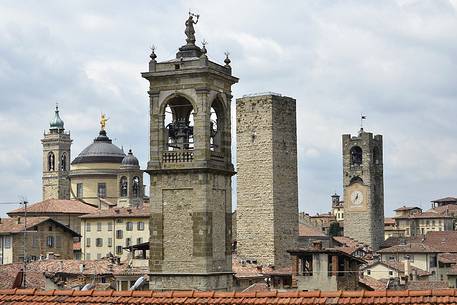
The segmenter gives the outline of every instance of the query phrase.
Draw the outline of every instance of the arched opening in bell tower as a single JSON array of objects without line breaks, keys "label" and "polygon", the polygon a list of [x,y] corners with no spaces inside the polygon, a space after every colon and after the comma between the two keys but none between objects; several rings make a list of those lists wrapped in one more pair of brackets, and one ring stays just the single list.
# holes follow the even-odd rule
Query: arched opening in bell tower
[{"label": "arched opening in bell tower", "polygon": [[48,171],[54,171],[55,169],[55,156],[53,152],[49,152],[48,155]]},{"label": "arched opening in bell tower", "polygon": [[128,184],[127,177],[123,176],[122,176],[120,180],[120,197],[127,197],[128,193]]},{"label": "arched opening in bell tower", "polygon": [[222,151],[222,143],[224,127],[224,115],[223,106],[220,100],[217,97],[212,103],[210,111],[210,140],[209,142],[210,146],[210,150],[220,152]]},{"label": "arched opening in bell tower", "polygon": [[194,149],[194,110],[192,104],[185,98],[181,96],[175,96],[167,104],[165,108],[165,117],[164,121],[166,145],[168,151],[181,150],[190,150]]},{"label": "arched opening in bell tower", "polygon": [[361,165],[362,163],[362,149],[358,146],[353,146],[350,151],[351,161],[351,165]]}]

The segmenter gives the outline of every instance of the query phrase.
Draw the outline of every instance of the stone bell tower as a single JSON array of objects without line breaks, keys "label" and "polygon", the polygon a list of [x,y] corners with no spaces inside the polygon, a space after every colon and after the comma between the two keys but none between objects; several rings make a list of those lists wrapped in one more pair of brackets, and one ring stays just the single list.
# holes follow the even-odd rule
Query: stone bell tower
[{"label": "stone bell tower", "polygon": [[72,141],[69,132],[65,132],[63,120],[60,118],[58,106],[56,106],[54,117],[50,123],[50,128],[48,133],[44,132],[44,137],[41,141],[43,146],[43,173],[42,178],[43,200],[50,199],[70,199],[70,182],[68,177],[70,166],[70,149]]},{"label": "stone bell tower", "polygon": [[193,25],[197,23],[199,17],[191,13],[186,23],[187,44],[180,47],[175,59],[158,63],[153,49],[148,71],[141,75],[150,82],[149,92],[150,114],[150,158],[146,171],[150,174],[151,206],[150,241],[150,289],[155,290],[232,290],[231,245],[231,177],[234,173],[231,155],[231,86],[239,81],[232,74],[228,55],[223,66],[211,61],[207,58],[205,45],[202,49],[196,45]]},{"label": "stone bell tower", "polygon": [[382,135],[374,135],[361,129],[357,136],[352,136],[348,134],[343,135],[343,169],[344,203],[344,235],[352,238],[369,245],[376,251],[384,239],[384,206],[383,183],[383,152]]}]

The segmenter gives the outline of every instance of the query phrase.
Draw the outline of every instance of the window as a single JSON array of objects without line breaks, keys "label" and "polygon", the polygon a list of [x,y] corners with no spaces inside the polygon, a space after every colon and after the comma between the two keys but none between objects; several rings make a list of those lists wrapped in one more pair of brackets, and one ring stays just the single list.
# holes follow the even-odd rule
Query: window
[{"label": "window", "polygon": [[62,240],[61,236],[56,236],[55,238],[55,242],[56,248],[60,248],[58,249],[62,248]]},{"label": "window", "polygon": [[53,152],[49,152],[48,155],[48,171],[54,171],[55,169],[55,157]]},{"label": "window", "polygon": [[98,232],[102,231],[102,223],[101,222],[97,222],[97,231],[100,231]]},{"label": "window", "polygon": [[138,222],[137,225],[137,230],[139,231],[143,231],[144,229],[144,222]]},{"label": "window", "polygon": [[49,226],[48,229],[48,231],[53,231],[53,227],[51,226]]},{"label": "window", "polygon": [[122,246],[116,246],[116,254],[118,255],[122,255],[123,251],[123,250]]},{"label": "window", "polygon": [[111,221],[109,221],[108,224],[108,231],[112,231],[113,229],[113,225]]},{"label": "window", "polygon": [[395,256],[388,256],[388,260],[395,260]]},{"label": "window", "polygon": [[89,260],[91,259],[90,253],[86,253],[85,256],[86,259]]},{"label": "window", "polygon": [[47,245],[49,248],[53,248],[55,244],[54,236],[48,236],[47,239]]},{"label": "window", "polygon": [[126,225],[126,231],[133,231],[133,223],[131,222],[127,222]]},{"label": "window", "polygon": [[112,247],[112,238],[110,238],[112,237],[108,238],[108,245],[107,243],[108,247]]},{"label": "window", "polygon": [[123,231],[121,230],[116,230],[116,239],[122,239],[123,237]]},{"label": "window", "polygon": [[132,181],[132,194],[134,198],[140,197],[140,180],[138,176],[135,176]]},{"label": "window", "polygon": [[101,258],[101,253],[97,253],[97,260],[100,260]]},{"label": "window", "polygon": [[126,238],[126,247],[127,247],[131,246],[131,238]]},{"label": "window", "polygon": [[393,271],[389,271],[389,276],[393,276]]},{"label": "window", "polygon": [[98,197],[102,198],[106,198],[106,183],[98,183]]},{"label": "window", "polygon": [[102,247],[103,245],[103,239],[101,238],[96,238],[96,247]]},{"label": "window", "polygon": [[350,151],[351,159],[351,165],[361,165],[362,163],[362,149],[358,146],[353,146]]},{"label": "window", "polygon": [[120,180],[120,197],[127,197],[128,195],[128,184],[127,177],[123,176]]},{"label": "window", "polygon": [[32,239],[32,248],[38,248],[38,239],[35,235]]},{"label": "window", "polygon": [[61,157],[61,165],[60,163],[61,167],[61,171],[66,171],[67,169],[67,158],[66,153],[63,153]]},{"label": "window", "polygon": [[86,222],[86,232],[91,232],[91,224],[88,222]]},{"label": "window", "polygon": [[367,271],[367,275],[371,275],[371,270],[369,268]]},{"label": "window", "polygon": [[10,249],[11,247],[12,242],[11,237],[12,236],[5,236],[4,239],[4,248],[6,249]]},{"label": "window", "polygon": [[91,243],[91,239],[90,238],[86,238],[86,247],[90,247]]},{"label": "window", "polygon": [[137,238],[137,243],[135,244],[141,244],[143,241],[143,239],[141,238]]},{"label": "window", "polygon": [[76,197],[79,198],[83,198],[83,183],[77,183],[76,188],[77,188],[76,192],[77,190]]}]

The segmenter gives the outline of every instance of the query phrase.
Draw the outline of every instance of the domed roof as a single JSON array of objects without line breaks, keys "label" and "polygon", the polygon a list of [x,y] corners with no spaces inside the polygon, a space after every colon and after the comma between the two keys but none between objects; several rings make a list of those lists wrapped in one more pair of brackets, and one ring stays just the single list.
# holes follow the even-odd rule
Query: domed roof
[{"label": "domed roof", "polygon": [[131,149],[130,149],[127,155],[123,158],[122,163],[122,167],[139,167],[139,163],[138,159],[134,156]]},{"label": "domed roof", "polygon": [[59,114],[59,110],[57,104],[56,107],[54,117],[50,122],[50,128],[53,129],[64,129],[64,123],[62,119],[60,118]]},{"label": "domed roof", "polygon": [[94,139],[94,142],[87,147],[73,160],[72,164],[89,163],[121,163],[126,155],[120,148],[113,144],[111,138],[110,140],[106,134],[106,130],[101,129],[98,137]]}]

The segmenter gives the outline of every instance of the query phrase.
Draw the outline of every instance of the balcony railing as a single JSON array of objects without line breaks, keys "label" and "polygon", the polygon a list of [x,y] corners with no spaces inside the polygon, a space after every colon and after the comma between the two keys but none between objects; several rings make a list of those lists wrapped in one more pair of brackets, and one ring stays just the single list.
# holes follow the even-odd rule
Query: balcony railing
[{"label": "balcony railing", "polygon": [[193,160],[193,155],[194,157],[193,151],[167,151],[162,153],[162,162],[165,163],[175,163],[192,162]]}]

